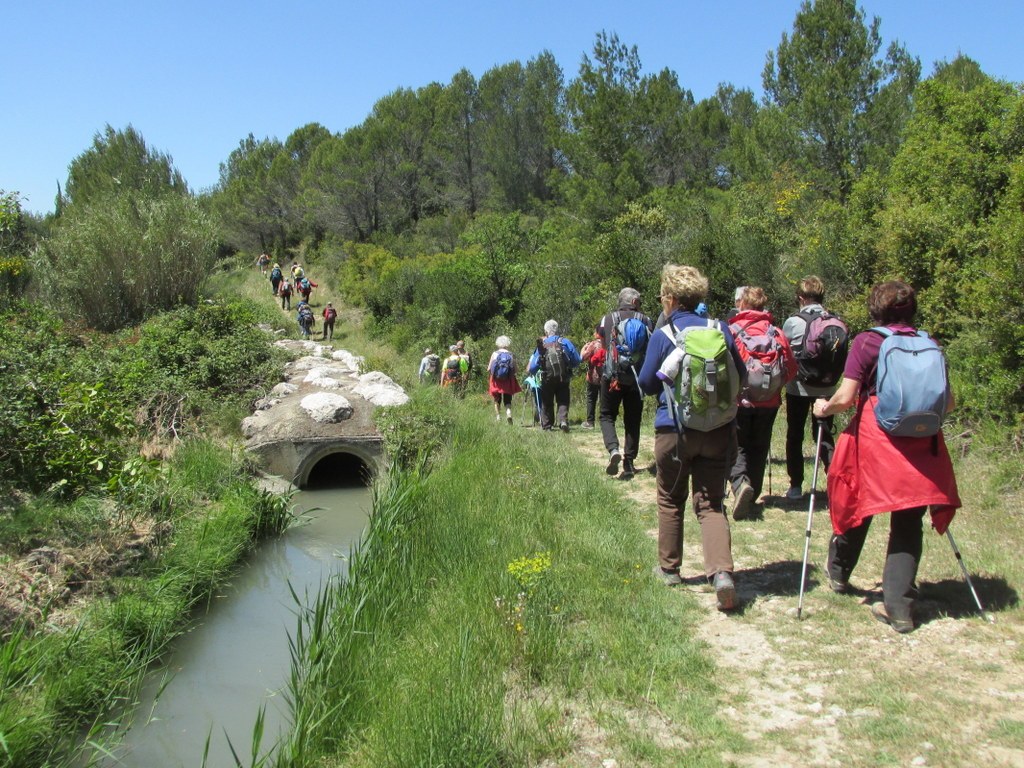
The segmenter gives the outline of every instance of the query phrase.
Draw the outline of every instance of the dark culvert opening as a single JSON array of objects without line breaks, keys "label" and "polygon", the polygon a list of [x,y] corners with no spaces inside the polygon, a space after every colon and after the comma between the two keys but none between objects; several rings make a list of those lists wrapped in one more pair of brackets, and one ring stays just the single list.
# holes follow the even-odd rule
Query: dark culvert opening
[{"label": "dark culvert opening", "polygon": [[371,479],[370,470],[362,459],[352,454],[340,452],[331,454],[319,460],[309,473],[305,488],[312,489],[365,486],[369,484]]}]

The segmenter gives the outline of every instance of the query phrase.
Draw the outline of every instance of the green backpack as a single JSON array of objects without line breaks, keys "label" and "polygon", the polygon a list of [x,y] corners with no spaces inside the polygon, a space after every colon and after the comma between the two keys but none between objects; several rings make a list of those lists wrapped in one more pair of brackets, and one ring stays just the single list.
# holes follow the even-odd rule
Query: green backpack
[{"label": "green backpack", "polygon": [[676,350],[663,363],[661,371],[675,377],[675,386],[670,407],[674,407],[678,427],[706,432],[719,428],[735,418],[737,410],[737,396],[741,387],[741,378],[718,321],[710,318],[705,326],[689,326],[677,331],[671,322],[662,328],[676,346]]}]

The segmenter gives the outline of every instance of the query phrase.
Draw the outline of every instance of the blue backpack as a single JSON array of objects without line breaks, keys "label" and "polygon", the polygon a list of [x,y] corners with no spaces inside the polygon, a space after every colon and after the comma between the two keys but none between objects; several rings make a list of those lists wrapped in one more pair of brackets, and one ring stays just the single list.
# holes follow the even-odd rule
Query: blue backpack
[{"label": "blue backpack", "polygon": [[497,380],[506,380],[512,378],[515,372],[514,366],[514,362],[512,354],[506,350],[500,350],[497,355],[493,367],[493,377]]},{"label": "blue backpack", "polygon": [[947,408],[949,398],[946,362],[939,345],[922,330],[913,335],[898,333],[882,326],[870,329],[883,336],[878,360],[876,386],[878,399],[875,408],[875,416],[880,429],[893,436],[929,437],[939,433]]}]

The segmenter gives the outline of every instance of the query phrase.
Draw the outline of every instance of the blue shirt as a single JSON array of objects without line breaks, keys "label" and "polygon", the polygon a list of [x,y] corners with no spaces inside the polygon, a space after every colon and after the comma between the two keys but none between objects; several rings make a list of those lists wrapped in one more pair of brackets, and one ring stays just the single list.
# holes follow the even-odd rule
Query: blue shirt
[{"label": "blue shirt", "polygon": [[[544,339],[542,343],[547,344],[557,340],[562,344],[564,350],[571,369],[574,369],[580,365],[581,361],[580,354],[570,340],[555,334]],[[527,370],[529,374],[534,374],[540,369],[540,350],[535,349],[530,359]]]},{"label": "blue shirt", "polygon": [[[667,334],[660,330],[652,334],[648,345],[645,359],[639,374],[638,383],[643,393],[658,396],[658,406],[655,416],[655,429],[678,431],[670,410],[665,399],[663,381],[657,374],[663,362],[676,348],[674,340]],[[669,319],[677,331],[690,326],[706,327],[708,320],[689,310],[676,310]],[[723,333],[728,348],[733,357],[738,372],[744,381],[746,377],[746,367],[736,347],[733,336],[725,322],[717,321]]]}]

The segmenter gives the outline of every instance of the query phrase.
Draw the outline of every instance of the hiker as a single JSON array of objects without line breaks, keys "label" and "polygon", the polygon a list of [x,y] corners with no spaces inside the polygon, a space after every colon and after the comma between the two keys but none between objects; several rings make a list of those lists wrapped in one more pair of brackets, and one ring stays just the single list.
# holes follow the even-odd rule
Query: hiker
[{"label": "hiker", "polygon": [[424,355],[421,359],[418,374],[418,379],[420,383],[430,383],[435,384],[439,382],[439,376],[441,367],[440,362],[440,357],[429,348],[424,348]]},{"label": "hiker", "polygon": [[459,355],[457,346],[453,344],[449,348],[449,355],[445,360],[442,369],[441,381],[442,387],[453,387],[458,388],[462,379],[462,368],[463,362],[461,356]]},{"label": "hiker", "polygon": [[300,300],[297,306],[297,320],[302,338],[306,339],[310,339],[314,323],[314,317],[311,306],[305,300]]},{"label": "hiker", "polygon": [[270,261],[270,256],[263,251],[257,258],[255,262],[256,265],[260,271],[261,275],[266,275],[267,271],[267,266]]},{"label": "hiker", "polygon": [[[786,462],[790,485],[785,495],[786,499],[796,501],[803,497],[804,462],[803,447],[804,428],[813,402],[818,398],[830,398],[835,391],[846,353],[845,341],[834,357],[826,358],[824,352],[825,344],[817,343],[818,350],[811,350],[812,337],[817,331],[812,325],[823,326],[822,320],[830,319],[840,323],[838,319],[823,307],[824,285],[819,277],[810,274],[799,281],[797,292],[799,311],[784,322],[783,329],[798,362],[798,376],[787,384],[785,397],[787,426],[786,443]],[[824,421],[825,429],[822,434],[821,459],[826,470],[830,465],[834,447],[833,429],[834,419],[830,416]],[[811,413],[811,440],[816,442],[820,420]]]},{"label": "hiker", "polygon": [[[954,472],[941,430],[941,418],[954,404],[940,351],[931,374],[903,376],[906,392],[920,391],[938,381],[940,398],[935,403],[934,433],[923,436],[895,436],[887,432],[878,419],[886,395],[876,382],[884,336],[874,329],[856,335],[845,364],[843,382],[831,397],[817,399],[812,409],[819,420],[856,406],[856,413],[840,437],[828,475],[828,498],[834,532],[829,549],[827,568],[831,588],[838,593],[850,592],[849,579],[859,558],[873,515],[890,512],[888,544],[882,579],[883,602],[872,607],[873,616],[901,633],[913,631],[917,572],[922,549],[922,519],[929,509],[933,526],[942,534],[961,504]],[[898,280],[875,285],[868,296],[868,310],[873,323],[900,338],[917,336],[913,321],[917,306],[914,288]],[[899,379],[894,364],[887,361],[886,387]]]},{"label": "hiker", "polygon": [[465,342],[459,339],[456,343],[456,349],[463,362],[462,371],[465,382],[468,381],[469,374],[473,367],[472,357],[466,349]]},{"label": "hiker", "polygon": [[600,331],[595,331],[592,339],[585,344],[580,351],[582,362],[587,365],[585,381],[586,391],[586,417],[581,426],[584,429],[593,429],[596,420],[595,416],[597,404],[599,400],[602,370],[604,365],[604,351]]},{"label": "hiker", "polygon": [[305,276],[301,276],[296,283],[296,288],[304,301],[309,302],[311,293],[314,288],[318,287],[317,284],[312,282]]},{"label": "hiker", "polygon": [[496,349],[492,354],[488,363],[489,381],[489,393],[494,401],[497,421],[501,421],[502,417],[501,408],[505,407],[505,417],[509,425],[513,423],[511,406],[514,394],[523,390],[516,378],[516,361],[509,349],[511,342],[508,336],[502,335],[495,340]]},{"label": "hiker", "polygon": [[[708,321],[694,312],[708,293],[708,279],[694,267],[666,263],[662,271],[660,300],[667,319],[666,326],[651,336],[644,363],[639,373],[638,382],[643,393],[659,396],[655,418],[655,453],[657,484],[658,528],[658,561],[653,572],[667,587],[682,584],[683,513],[691,480],[693,510],[700,524],[705,575],[715,588],[718,610],[729,611],[738,606],[734,580],[729,523],[723,508],[724,493],[736,440],[734,418],[708,431],[687,425],[668,382],[674,379],[671,372],[661,370],[678,355],[677,334],[688,340],[695,330],[705,329],[716,336],[722,348],[722,364],[730,364],[734,389],[738,391],[745,369],[729,328],[722,321]],[[724,392],[729,390],[730,381],[718,381]]]},{"label": "hiker", "polygon": [[281,306],[283,310],[285,309],[290,310],[291,304],[292,286],[288,279],[284,278],[281,282],[278,288],[278,294],[281,299]]},{"label": "hiker", "polygon": [[747,286],[737,286],[734,292],[734,307],[730,309],[726,316],[726,322],[732,323],[733,319],[740,310],[740,306],[743,295],[747,288]]},{"label": "hiker", "polygon": [[322,313],[323,323],[322,340],[333,340],[333,332],[337,316],[337,313],[331,302],[328,302]]},{"label": "hiker", "polygon": [[296,261],[293,261],[290,270],[292,277],[293,283],[301,279],[304,275],[304,271],[300,264]]},{"label": "hiker", "polygon": [[270,272],[270,277],[269,277],[272,287],[273,295],[278,297],[279,286],[283,279],[283,274],[279,264],[275,262]]},{"label": "hiker", "polygon": [[[643,394],[636,383],[636,376],[643,363],[649,338],[653,328],[652,321],[639,310],[641,298],[639,291],[628,286],[618,293],[617,309],[603,316],[598,328],[602,338],[605,356],[600,388],[600,422],[605,448],[609,456],[605,473],[616,476],[622,462],[622,479],[631,479],[635,473],[634,463],[638,453],[643,405]],[[615,425],[621,407],[623,414],[624,439],[621,452]]]},{"label": "hiker", "polygon": [[564,432],[569,432],[568,413],[570,397],[570,383],[572,372],[581,362],[580,354],[570,340],[558,334],[559,326],[553,318],[544,324],[545,337],[539,339],[528,366],[528,374],[541,373],[540,395],[541,407],[541,425],[543,430],[549,431],[555,426],[555,409],[557,403],[557,421],[559,429]]},{"label": "hiker", "polygon": [[729,326],[747,369],[747,386],[741,391],[736,419],[738,450],[731,472],[730,483],[733,496],[733,519],[738,520],[755,517],[754,503],[760,498],[771,441],[773,425],[781,405],[784,386],[796,376],[797,365],[789,343],[781,329],[772,324],[772,316],[765,308],[768,299],[763,288],[747,285],[737,302],[737,311]]}]

